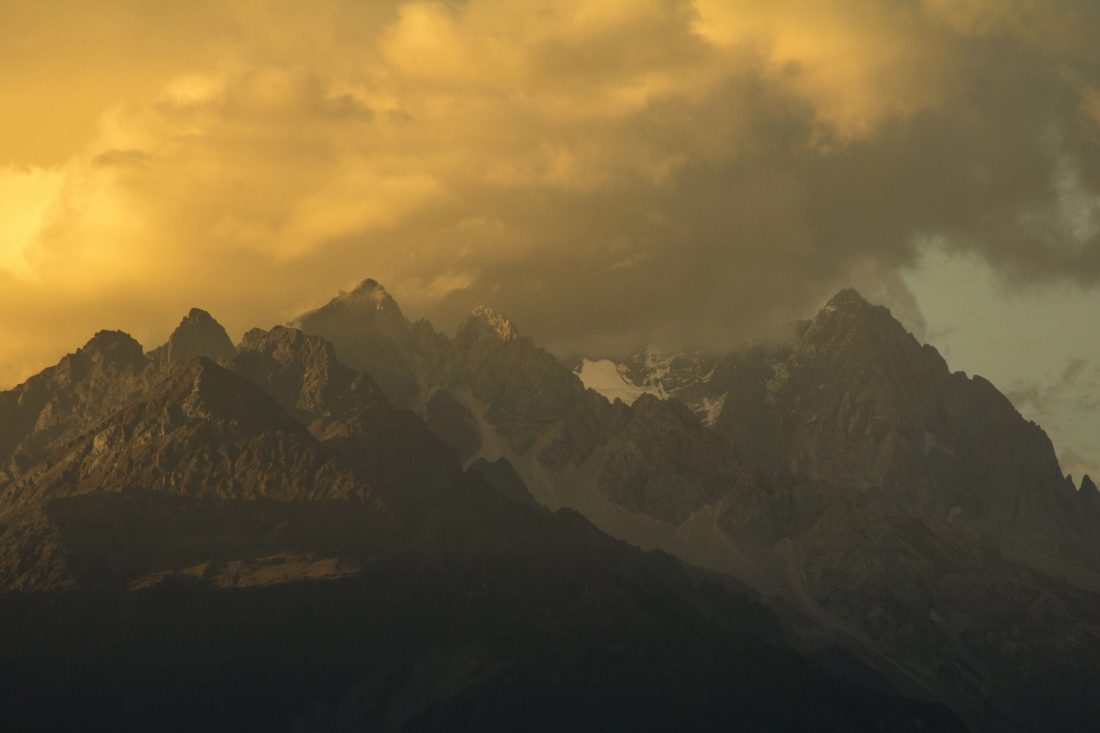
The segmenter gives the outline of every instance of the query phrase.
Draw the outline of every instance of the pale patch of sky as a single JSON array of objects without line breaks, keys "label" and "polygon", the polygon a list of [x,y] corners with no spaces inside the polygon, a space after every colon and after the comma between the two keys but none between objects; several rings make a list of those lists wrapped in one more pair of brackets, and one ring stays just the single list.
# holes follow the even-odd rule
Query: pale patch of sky
[{"label": "pale patch of sky", "polygon": [[1010,397],[1024,416],[1041,424],[1054,442],[1064,471],[1079,479],[1083,473],[1100,474],[1100,287],[1081,288],[1065,284],[1020,286],[997,275],[980,259],[952,254],[942,247],[927,246],[915,266],[904,273],[904,278],[914,294],[927,323],[927,340],[938,348],[953,369],[984,376]]}]

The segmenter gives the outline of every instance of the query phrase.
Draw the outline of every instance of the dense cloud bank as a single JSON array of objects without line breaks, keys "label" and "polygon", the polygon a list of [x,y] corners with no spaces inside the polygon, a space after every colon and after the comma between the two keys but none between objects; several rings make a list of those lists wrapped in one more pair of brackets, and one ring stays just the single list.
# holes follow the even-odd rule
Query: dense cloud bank
[{"label": "dense cloud bank", "polygon": [[1087,0],[878,0],[756,1],[460,2],[355,3],[333,1],[308,5],[251,3],[57,5],[15,1],[0,9],[0,77],[15,99],[0,153],[0,382],[11,382],[101,327],[118,326],[155,340],[193,303],[207,306],[233,329],[279,321],[368,275],[381,279],[410,312],[449,327],[467,307],[485,300],[513,316],[523,329],[560,351],[614,352],[642,342],[723,346],[806,314],[842,285],[853,284],[891,305],[919,330],[920,316],[897,273],[926,245],[976,253],[1011,279],[1093,285],[1100,272],[1100,6]]}]

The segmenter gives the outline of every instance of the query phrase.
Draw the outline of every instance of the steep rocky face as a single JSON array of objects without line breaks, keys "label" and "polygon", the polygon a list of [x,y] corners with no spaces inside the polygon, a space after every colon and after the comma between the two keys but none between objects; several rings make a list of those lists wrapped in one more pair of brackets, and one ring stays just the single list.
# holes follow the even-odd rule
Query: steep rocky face
[{"label": "steep rocky face", "polygon": [[74,570],[71,550],[66,544],[59,530],[42,508],[35,508],[12,521],[9,519],[0,524],[0,593],[7,591],[31,591],[71,589],[78,586],[80,580]]},{"label": "steep rocky face", "polygon": [[406,319],[397,304],[384,288],[374,280],[366,279],[351,292],[342,293],[325,305],[294,320],[290,325],[308,334],[318,335],[333,344],[341,361],[354,369],[369,373],[396,406],[415,406],[420,392],[419,365],[416,356],[422,352],[431,352],[434,333],[430,334],[426,343],[420,341],[426,335]]},{"label": "steep rocky face", "polygon": [[1084,475],[1078,491],[1078,497],[1083,519],[1084,529],[1093,543],[1100,541],[1100,521],[1095,520],[1100,517],[1100,491],[1089,475]]},{"label": "steep rocky face", "polygon": [[1078,557],[1048,555],[1042,572],[1035,569],[1043,552],[1033,545],[1028,551],[1035,553],[1026,563],[993,545],[967,542],[952,534],[938,532],[920,519],[907,515],[885,492],[873,490],[828,501],[809,525],[773,546],[772,568],[788,587],[791,598],[804,598],[804,607],[827,623],[854,631],[884,656],[918,676],[980,730],[1075,730],[1094,725],[1100,715],[1087,690],[1095,679],[1095,656],[1100,653],[1098,575]]},{"label": "steep rocky face", "polygon": [[503,457],[491,462],[483,458],[479,458],[471,464],[469,470],[481,476],[489,486],[503,496],[523,504],[534,507],[538,505],[529,492],[522,478],[508,459]]},{"label": "steep rocky face", "polygon": [[230,359],[235,353],[235,349],[225,329],[207,311],[193,307],[176,328],[165,345],[152,352],[151,356],[157,361],[166,364],[179,364],[195,358],[204,357],[214,361],[224,361]]},{"label": "steep rocky face", "polygon": [[145,355],[140,344],[127,334],[117,331],[101,331],[79,350],[10,391],[0,393],[0,486],[40,460],[42,451],[58,438],[83,429],[111,414],[163,378],[171,366],[198,357],[227,361],[236,351],[221,325],[204,310],[192,309],[175,330],[167,343]]},{"label": "steep rocky face", "polygon": [[752,344],[715,360],[693,354],[659,356],[639,351],[626,373],[639,384],[659,389],[688,406],[732,444],[747,464],[795,474],[858,490],[885,489],[901,509],[934,523],[981,534],[1005,528],[1091,545],[1100,517],[1086,492],[1078,491],[1061,475],[1050,441],[1040,428],[1022,418],[1009,401],[984,379],[951,372],[933,347],[919,344],[883,307],[871,305],[852,289],[836,295],[813,320],[795,324],[786,338]]},{"label": "steep rocky face", "polygon": [[320,337],[311,336],[293,328],[277,327],[269,331],[251,330],[242,341],[239,353],[232,363],[233,370],[262,386],[285,407],[298,415],[308,424],[315,420],[342,420],[364,410],[389,406],[379,387],[370,376],[349,368],[337,360],[333,345]]},{"label": "steep rocky face", "polygon": [[96,491],[138,490],[197,497],[294,499],[364,497],[373,491],[367,479],[318,443],[308,431],[256,385],[202,358],[175,367],[165,380],[125,408],[83,432],[53,445],[43,460],[5,490],[2,504],[8,513],[49,499]]},{"label": "steep rocky face", "polygon": [[527,453],[539,445],[542,458],[555,465],[583,462],[594,446],[605,440],[611,417],[606,400],[587,390],[572,372],[548,352],[536,346],[529,337],[523,337],[506,317],[482,305],[469,314],[456,332],[449,360],[448,382],[456,388],[468,390],[486,409],[485,417],[507,442],[511,450],[519,454]]},{"label": "steep rocky face", "polygon": [[715,431],[727,438],[746,462],[756,466],[776,467],[781,465],[780,454],[782,447],[778,423],[768,386],[774,374],[775,366],[789,356],[794,345],[785,342],[773,343],[757,342],[731,352],[718,361],[713,377],[701,399],[720,408],[712,424]]},{"label": "steep rocky face", "polygon": [[448,389],[443,388],[435,392],[425,405],[425,421],[430,430],[459,455],[460,459],[465,460],[478,452],[482,445],[480,432],[476,420],[468,407],[459,402]]},{"label": "steep rocky face", "polygon": [[277,327],[268,332],[253,330],[247,335],[230,367],[265,389],[307,426],[315,437],[364,469],[370,476],[402,490],[407,497],[416,494],[422,499],[437,497],[454,485],[462,469],[455,455],[411,412],[395,408],[369,374],[351,369],[337,360],[334,346],[320,337],[289,328]]},{"label": "steep rocky face", "polygon": [[149,364],[139,343],[126,334],[118,331],[101,331],[79,350],[10,391],[0,393],[0,486],[36,461],[40,453],[50,442],[70,431],[82,428],[102,418],[134,397],[146,386]]},{"label": "steep rocky face", "polygon": [[486,450],[483,420],[512,455],[536,452],[541,460],[556,467],[579,464],[608,436],[611,424],[621,420],[621,412],[610,410],[603,397],[586,390],[571,371],[521,333],[507,318],[484,305],[471,312],[459,327],[453,341],[434,331],[426,321],[410,325],[386,291],[374,280],[367,280],[351,293],[342,294],[327,305],[293,321],[304,332],[320,335],[334,344],[338,359],[371,375],[394,404],[413,408],[438,429],[437,435],[469,458],[475,444]]},{"label": "steep rocky face", "polygon": [[[702,355],[637,355],[631,377],[673,394],[734,447],[746,463],[862,491],[882,487],[905,510],[931,521],[983,532],[1002,526],[1085,541],[1100,518],[1090,502],[1061,476],[1053,450],[1042,429],[1026,421],[986,380],[951,373],[935,349],[918,343],[884,308],[872,306],[853,290],[840,292],[812,321],[797,324],[784,339],[753,344],[719,359]],[[353,349],[358,338],[390,343],[376,352],[398,354],[423,395],[440,395],[426,414],[430,425],[465,456],[533,456],[553,473],[580,466],[628,425],[655,419],[653,410],[630,418],[625,405],[609,405],[502,315],[482,305],[465,319],[451,343],[419,323],[420,341],[392,299],[374,280],[300,320],[338,323],[337,351]],[[432,376],[411,364],[435,364]]]},{"label": "steep rocky face", "polygon": [[[382,288],[371,281],[300,320],[331,332],[337,343],[291,328],[250,331],[222,366],[203,359],[173,365],[167,345],[146,359],[132,338],[110,333],[0,399],[13,470],[0,490],[0,589],[81,588],[94,578],[116,589],[227,589],[286,587],[282,599],[294,604],[308,580],[351,584],[371,600],[379,589],[453,587],[454,593],[417,597],[394,613],[440,607],[439,628],[452,629],[456,607],[480,619],[491,599],[509,599],[494,617],[502,628],[546,631],[546,609],[575,608],[570,625],[603,640],[609,630],[582,619],[609,619],[637,644],[639,609],[659,609],[652,630],[698,629],[711,650],[718,630],[744,623],[744,607],[697,607],[713,594],[652,578],[667,556],[635,553],[580,520],[531,506],[575,507],[605,531],[646,549],[660,548],[747,580],[818,623],[788,638],[816,636],[871,663],[887,683],[947,702],[982,729],[1085,729],[1100,715],[1087,703],[1100,641],[1100,576],[1087,548],[1100,534],[1100,493],[1086,476],[1079,491],[1060,475],[1048,440],[985,381],[951,374],[933,349],[920,345],[884,311],[845,291],[783,343],[754,344],[713,361],[671,360],[673,401],[642,395],[631,405],[609,403],[492,309],[476,308],[450,342],[425,323],[410,324]],[[515,682],[509,654],[474,665],[487,691],[449,695],[452,704],[481,704]],[[423,689],[416,672],[405,687],[351,694],[339,718]],[[424,420],[393,405],[387,394],[401,383]],[[345,353],[392,379],[389,391],[368,370],[344,364]],[[323,607],[355,608],[374,623],[368,608],[343,596]],[[608,679],[622,680],[622,658],[604,668]],[[667,653],[699,670],[700,649],[683,658]],[[555,666],[567,678],[586,664]],[[523,690],[554,688],[541,677]],[[771,653],[757,648],[751,658],[773,660]],[[464,473],[455,450],[471,463]],[[709,399],[720,409],[698,410]]]},{"label": "steep rocky face", "polygon": [[[853,291],[844,291],[813,320],[796,324],[782,339],[755,343],[710,361],[671,358],[673,400],[638,395],[633,405],[609,404],[495,311],[482,307],[470,314],[446,349],[434,381],[420,384],[427,395],[445,389],[465,432],[479,437],[473,465],[487,477],[496,458],[505,457],[537,501],[551,507],[576,507],[606,532],[644,548],[663,548],[699,564],[734,574],[784,598],[848,640],[891,681],[915,683],[963,713],[980,728],[1019,730],[1099,717],[1079,688],[1067,682],[1033,685],[1038,692],[1021,694],[1036,676],[1089,677],[1088,662],[1100,649],[1095,598],[1100,582],[1090,544],[1100,532],[1100,495],[1088,481],[1079,492],[1061,475],[1048,439],[985,380],[951,373],[933,348],[921,345],[882,308],[871,306]],[[1041,631],[1032,619],[1053,609],[1064,624]],[[1020,628],[1032,629],[1026,645],[1016,636]],[[645,360],[654,376],[662,365]]]},{"label": "steep rocky face", "polygon": [[625,373],[631,382],[644,388],[659,396],[672,396],[706,382],[714,369],[717,360],[714,356],[703,352],[664,352],[650,347],[636,351],[624,363]]},{"label": "steep rocky face", "polygon": [[683,522],[689,515],[727,495],[738,481],[738,468],[732,453],[718,436],[706,430],[684,405],[673,401],[663,401],[645,394],[631,406],[630,416],[623,429],[613,436],[606,445],[597,481],[600,491],[614,503],[649,517],[675,523]]},{"label": "steep rocky face", "polygon": [[[24,593],[0,593],[0,727],[66,730],[89,725],[115,730],[200,726],[216,707],[215,729],[322,730],[345,728],[447,730],[463,725],[516,727],[534,717],[550,730],[587,724],[713,727],[734,717],[778,729],[866,730],[917,726],[961,730],[952,714],[826,670],[788,643],[783,621],[735,583],[687,570],[665,555],[640,552],[605,536],[573,512],[555,514],[533,507],[521,479],[506,460],[479,463],[468,473],[413,414],[393,407],[370,376],[344,366],[321,338],[283,328],[249,332],[238,353],[221,366],[204,357],[156,368],[142,356],[140,377],[153,385],[85,425],[76,420],[43,450],[41,459],[0,492],[0,589]],[[675,449],[683,429],[702,429],[682,406],[657,401],[635,407],[634,418],[667,427],[654,433],[641,424],[626,428],[630,446]],[[420,490],[435,480],[446,494]],[[547,425],[541,435],[558,436],[559,425]]]},{"label": "steep rocky face", "polygon": [[[1076,493],[1062,478],[1051,442],[1039,427],[1023,419],[1008,400],[984,379],[951,372],[933,347],[919,344],[883,307],[871,305],[850,289],[835,296],[805,330],[790,354],[771,363],[766,378],[730,395],[731,405],[715,427],[736,442],[745,441],[750,456],[772,461],[772,465],[837,484],[859,488],[882,487],[910,511],[934,521],[974,520],[1042,532],[1084,536]],[[759,426],[771,437],[772,446],[761,446],[750,437]]]}]

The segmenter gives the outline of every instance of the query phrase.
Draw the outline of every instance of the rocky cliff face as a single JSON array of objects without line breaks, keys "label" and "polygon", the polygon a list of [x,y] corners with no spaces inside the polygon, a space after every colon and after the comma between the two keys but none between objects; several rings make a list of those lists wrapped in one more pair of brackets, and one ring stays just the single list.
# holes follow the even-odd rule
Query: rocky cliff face
[{"label": "rocky cliff face", "polygon": [[834,297],[808,326],[790,353],[771,362],[761,381],[745,390],[751,398],[731,408],[715,426],[735,443],[762,423],[772,435],[770,447],[751,451],[775,467],[856,489],[880,488],[909,512],[935,524],[1015,528],[1088,544],[1088,529],[1100,516],[1085,516],[1077,490],[1062,477],[1051,443],[1040,427],[1023,419],[1011,403],[986,380],[951,372],[934,347],[919,344],[883,307],[871,305],[851,289]]},{"label": "rocky cliff face", "polygon": [[401,487],[406,496],[417,494],[426,500],[445,491],[457,481],[462,468],[453,453],[411,412],[395,408],[371,376],[348,367],[337,360],[334,347],[322,338],[289,328],[277,327],[268,332],[255,330],[246,335],[231,368],[262,387],[307,426],[317,439],[389,486]]},{"label": "rocky cliff face", "polygon": [[140,344],[127,334],[116,331],[101,331],[79,350],[10,391],[0,393],[0,486],[41,459],[41,451],[62,436],[81,430],[104,418],[141,394],[166,375],[172,366],[200,357],[225,361],[236,353],[223,327],[205,311],[196,308],[191,310],[175,330],[167,343],[145,355]]},{"label": "rocky cliff face", "polygon": [[0,487],[37,461],[42,450],[59,437],[84,427],[105,416],[109,410],[116,409],[140,393],[147,383],[150,369],[140,344],[123,332],[101,331],[79,350],[63,358],[57,365],[46,370],[10,391],[0,393]]},{"label": "rocky cliff face", "polygon": [[738,465],[733,454],[718,436],[705,430],[685,406],[677,402],[661,400],[646,394],[633,404],[624,427],[607,442],[596,482],[602,493],[615,504],[649,517],[679,524],[692,514],[726,496],[739,480]]},{"label": "rocky cliff face", "polygon": [[482,408],[485,418],[513,454],[525,454],[536,451],[547,461],[559,464],[580,462],[601,438],[595,436],[605,430],[609,417],[606,401],[589,392],[565,366],[519,331],[507,318],[483,305],[471,312],[459,327],[448,354],[445,386],[468,393]]},{"label": "rocky cliff face", "polygon": [[[617,618],[634,640],[642,629],[697,628],[734,636],[745,611],[659,569],[663,556],[638,554],[597,531],[737,577],[770,598],[802,652],[847,660],[840,667],[878,685],[945,702],[982,730],[1067,729],[1100,720],[1100,709],[1089,703],[1100,630],[1100,492],[1087,476],[1079,490],[1061,475],[1049,440],[984,379],[952,373],[932,347],[921,345],[885,311],[847,290],[780,342],[753,344],[721,357],[646,358],[635,377],[672,398],[643,394],[630,405],[605,400],[500,313],[480,306],[449,339],[424,322],[410,323],[380,284],[368,281],[287,327],[249,331],[237,348],[208,314],[192,310],[166,345],[147,354],[127,335],[105,331],[57,365],[0,397],[0,587],[13,590],[286,587],[282,600],[294,606],[306,582],[349,583],[357,610],[380,588],[452,588],[394,611],[402,620],[427,603],[492,615],[507,633],[537,634],[547,607],[566,614],[593,639],[607,636],[581,619]],[[486,693],[448,692],[450,703],[483,705],[514,676],[497,677],[492,664],[514,665],[514,654],[456,656],[488,679]],[[338,717],[419,692],[411,677],[384,690],[349,694]],[[757,651],[786,674],[801,675],[767,649]],[[613,656],[607,679],[622,679],[625,657]],[[707,654],[667,651],[689,667]],[[572,674],[579,664],[548,661],[549,667]],[[418,626],[409,639],[433,632]]]},{"label": "rocky cliff face", "polygon": [[[778,730],[962,729],[956,717],[937,706],[912,701],[868,677],[856,658],[826,651],[804,618],[780,617],[733,580],[698,573],[659,553],[643,553],[607,537],[574,512],[552,513],[534,506],[521,475],[504,459],[477,462],[469,472],[413,413],[394,407],[372,376],[341,363],[333,346],[316,335],[280,328],[252,332],[219,363],[169,347],[146,357],[128,336],[102,333],[86,348],[0,399],[13,420],[4,444],[28,461],[0,490],[0,728],[41,730],[102,729],[437,730],[523,726],[534,719],[548,730],[571,728],[718,727],[733,719]],[[455,390],[480,411],[460,413],[496,434],[497,446],[526,445],[540,451],[570,432],[620,430],[603,451],[628,463],[638,453],[660,468],[681,454],[699,483],[697,502],[707,501],[728,470],[717,435],[700,448],[683,436],[703,429],[682,406],[651,400],[636,407],[632,418],[561,379],[548,356],[489,320],[500,350],[463,339],[454,358]],[[664,512],[663,496],[696,482],[663,470],[654,477],[637,474],[646,511]],[[533,381],[493,385],[473,370],[534,364]],[[567,395],[565,407],[552,406],[559,388]]]},{"label": "rocky cliff face", "polygon": [[200,357],[175,367],[163,381],[124,408],[80,433],[54,444],[39,464],[24,474],[5,493],[5,508],[14,510],[51,499],[94,491],[140,490],[184,496],[247,499],[263,497],[279,500],[365,496],[372,490],[368,481],[318,444],[308,431],[256,385]]},{"label": "rocky cliff face", "polygon": [[182,320],[170,337],[168,343],[150,353],[154,360],[161,363],[174,364],[185,362],[191,359],[202,357],[215,361],[229,360],[236,353],[233,344],[225,330],[208,312],[194,307]]},{"label": "rocky cliff face", "polygon": [[439,339],[427,324],[411,324],[389,294],[376,280],[367,279],[350,292],[341,294],[322,307],[298,317],[289,325],[306,333],[320,336],[334,345],[341,361],[352,368],[367,372],[375,379],[391,402],[400,407],[420,406],[420,382],[426,381],[437,367],[436,357],[445,346],[446,339]]},{"label": "rocky cliff face", "polygon": [[[446,440],[461,442],[468,460],[484,463],[506,458],[534,496],[549,507],[574,506],[607,532],[643,547],[661,547],[699,564],[729,572],[794,603],[826,627],[843,631],[890,676],[900,671],[984,726],[1012,728],[1013,718],[1041,726],[1060,718],[1059,703],[1076,704],[1072,685],[1044,685],[1041,696],[1019,694],[1041,668],[1082,672],[1100,645],[1092,629],[1100,618],[1094,593],[1100,590],[1095,540],[1100,524],[1092,481],[1078,490],[1061,475],[1050,441],[986,380],[951,372],[933,347],[919,344],[890,314],[852,291],[842,291],[812,320],[796,324],[783,339],[752,344],[726,355],[639,356],[619,372],[671,400],[642,395],[630,406],[601,399],[501,315],[485,307],[473,311],[450,342],[435,336],[434,363],[442,365],[428,380],[416,370],[421,395],[444,394],[453,420],[428,419]],[[1059,608],[1060,626],[1043,630],[1032,625],[1036,605]],[[429,361],[411,340],[404,343],[409,364]],[[1026,647],[1036,662],[1022,664],[1018,655]],[[1032,628],[1027,643],[1017,637],[1023,627]]]},{"label": "rocky cliff face", "polygon": [[[628,477],[627,463],[645,462],[650,473],[687,475],[679,465],[742,463],[859,491],[882,489],[904,511],[934,525],[988,535],[1004,528],[1064,540],[1087,549],[1100,519],[1088,498],[1062,477],[1050,441],[1039,427],[1023,419],[1008,400],[984,379],[951,372],[933,347],[919,344],[883,307],[870,305],[854,290],[841,291],[813,320],[798,324],[784,340],[750,345],[725,356],[637,354],[625,374],[690,406],[698,421],[726,439],[729,455],[705,460],[673,460],[711,437],[681,437],[697,431],[684,420],[677,451],[648,451],[629,462],[622,446],[602,450],[630,431],[661,433],[661,417],[648,396],[639,407],[608,404],[502,315],[482,305],[465,319],[452,341],[424,330],[420,339],[381,286],[369,281],[320,310],[342,325],[331,331],[338,351],[354,352],[364,342],[384,343],[389,362],[401,362],[425,401],[438,393],[430,413],[421,405],[417,408],[465,458],[509,456],[529,483],[537,484],[592,460],[620,465],[623,485],[642,486]],[[664,502],[694,504],[697,476],[663,490]],[[623,489],[614,502],[634,510],[654,503]],[[603,468],[599,484],[607,489],[613,469]],[[707,479],[710,502],[722,493]],[[684,517],[665,508],[653,518]],[[722,478],[727,495],[737,482]],[[432,371],[410,366],[431,363]]]},{"label": "rocky cliff face", "polygon": [[[222,559],[227,552],[239,570],[253,562],[257,546],[271,552],[273,543],[240,508],[254,501],[300,502],[352,501],[371,517],[371,523],[393,524],[391,511],[377,480],[317,441],[308,430],[257,385],[202,357],[166,368],[163,378],[119,407],[103,399],[95,407],[108,416],[71,423],[71,428],[35,455],[35,462],[0,490],[0,589],[36,591],[139,582],[143,574],[177,570],[182,555],[200,564]],[[305,562],[300,558],[277,562],[265,572],[275,577]],[[237,519],[218,530],[226,512],[210,502],[228,502]],[[131,546],[144,536],[142,548]]]}]

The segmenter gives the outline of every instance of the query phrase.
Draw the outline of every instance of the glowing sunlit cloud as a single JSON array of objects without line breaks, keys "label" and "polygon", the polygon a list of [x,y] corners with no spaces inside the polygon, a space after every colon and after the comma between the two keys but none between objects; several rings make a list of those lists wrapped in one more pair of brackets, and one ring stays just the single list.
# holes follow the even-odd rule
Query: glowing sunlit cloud
[{"label": "glowing sunlit cloud", "polygon": [[28,254],[38,241],[47,223],[49,212],[58,200],[64,180],[63,174],[59,170],[36,168],[17,167],[0,169],[0,271],[23,278],[31,277],[35,272],[28,258]]}]

